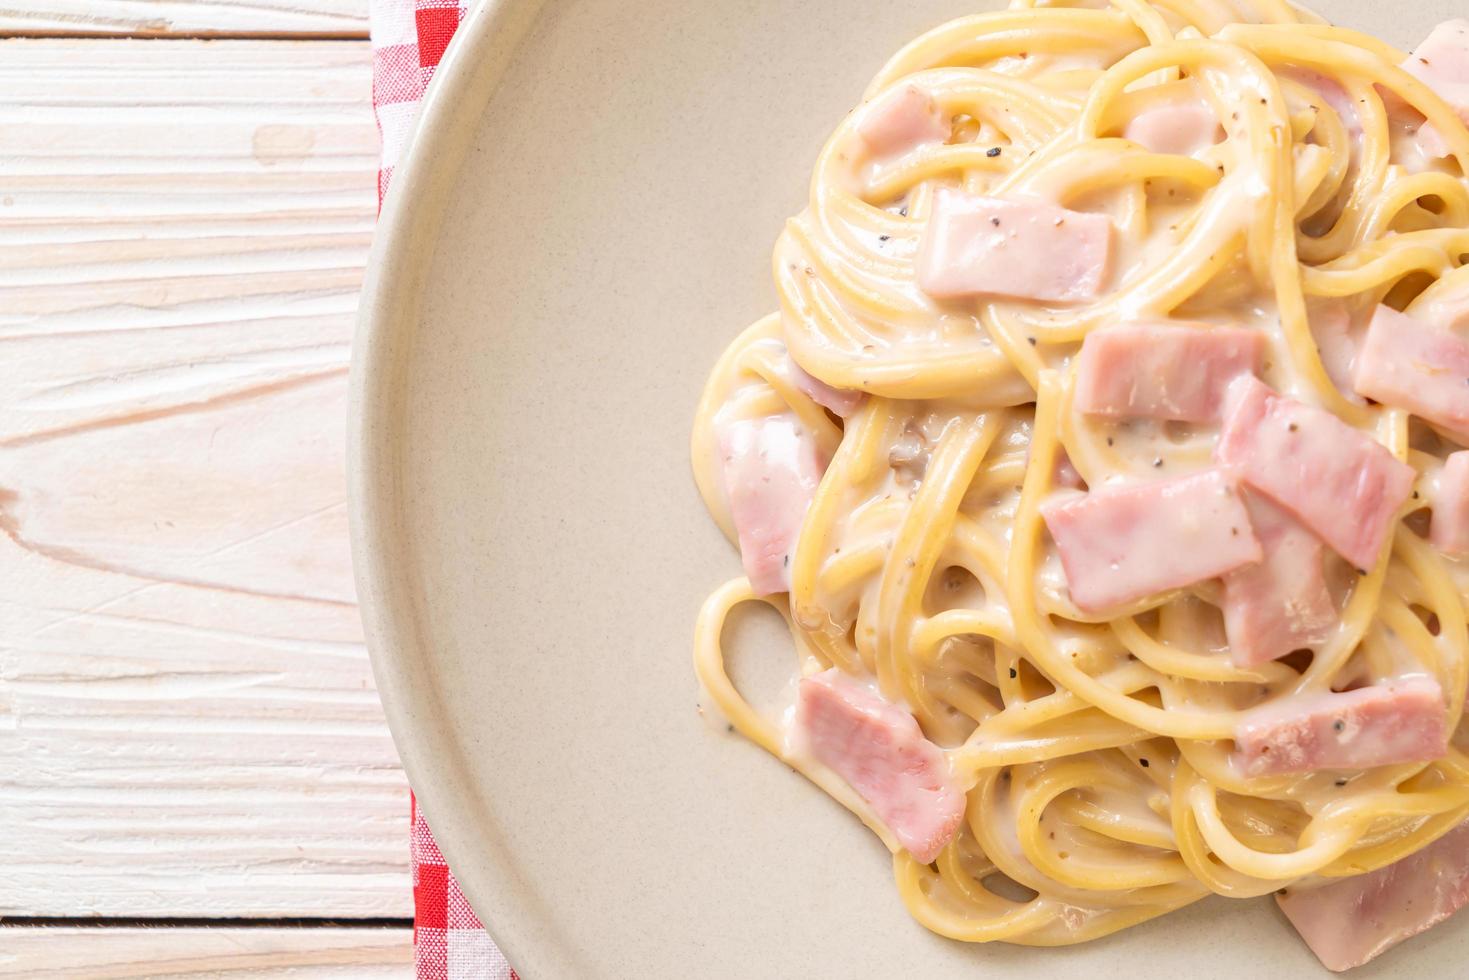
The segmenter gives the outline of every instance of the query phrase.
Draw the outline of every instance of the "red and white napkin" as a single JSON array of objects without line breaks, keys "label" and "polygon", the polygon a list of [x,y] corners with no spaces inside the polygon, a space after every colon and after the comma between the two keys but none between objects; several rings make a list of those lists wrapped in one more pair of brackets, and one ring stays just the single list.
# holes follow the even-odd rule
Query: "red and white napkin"
[{"label": "red and white napkin", "polygon": [[[382,151],[378,185],[380,206],[396,165],[413,137],[421,98],[464,14],[467,0],[371,0],[370,12],[373,59],[373,103],[381,135]],[[414,801],[411,812],[411,857],[415,912],[414,940],[417,980],[519,980],[465,898]]]}]

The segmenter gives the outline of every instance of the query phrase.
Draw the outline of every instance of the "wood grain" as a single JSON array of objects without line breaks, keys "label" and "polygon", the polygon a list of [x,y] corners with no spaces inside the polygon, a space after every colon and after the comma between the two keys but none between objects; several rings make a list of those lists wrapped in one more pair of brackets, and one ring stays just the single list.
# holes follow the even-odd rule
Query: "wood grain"
[{"label": "wood grain", "polygon": [[377,138],[368,100],[370,64],[365,42],[0,41],[0,373],[0,840],[0,914],[166,916],[407,916],[407,791],[373,691],[350,580],[343,481],[346,371],[356,297],[374,218]]},{"label": "wood grain", "polygon": [[173,980],[284,980],[303,977],[348,980],[406,980],[413,975],[410,929],[266,928],[101,929],[97,928],[0,928],[0,980],[45,977],[57,980],[128,980],[163,977]]},{"label": "wood grain", "polygon": [[0,35],[55,34],[149,35],[156,36],[201,35],[348,36],[367,37],[367,0],[0,0]]}]

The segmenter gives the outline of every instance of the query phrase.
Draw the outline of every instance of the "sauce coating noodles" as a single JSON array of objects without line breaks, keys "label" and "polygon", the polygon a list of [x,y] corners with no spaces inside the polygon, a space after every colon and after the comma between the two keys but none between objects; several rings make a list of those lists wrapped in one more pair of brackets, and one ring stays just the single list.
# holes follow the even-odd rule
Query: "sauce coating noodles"
[{"label": "sauce coating noodles", "polygon": [[[1111,3],[1017,2],[1007,11],[964,17],[922,35],[890,59],[817,159],[808,208],[789,221],[773,252],[781,309],[741,333],[714,368],[695,420],[692,461],[712,515],[733,539],[736,527],[720,468],[719,426],[738,420],[792,416],[826,464],[788,559],[790,591],[759,597],[743,576],[715,591],[696,623],[695,665],[706,694],[739,732],[800,771],[863,819],[892,848],[895,880],[909,911],[930,930],[962,941],[1057,945],[1101,937],[1207,896],[1262,897],[1305,880],[1363,874],[1421,849],[1469,817],[1469,760],[1453,743],[1437,761],[1248,778],[1231,762],[1232,737],[1249,710],[1419,673],[1436,679],[1446,697],[1448,731],[1457,728],[1467,685],[1466,570],[1434,549],[1420,532],[1452,437],[1353,392],[1332,353],[1355,340],[1379,303],[1412,313],[1469,289],[1469,131],[1449,107],[1400,66],[1407,55],[1376,39],[1325,23],[1281,0],[1115,0]],[[1261,378],[1280,394],[1327,411],[1380,443],[1419,475],[1376,566],[1358,569],[1329,552],[1324,572],[1338,620],[1311,652],[1240,667],[1225,638],[1218,578],[1171,590],[1098,615],[1076,607],[1041,510],[1078,481],[1091,489],[1192,473],[1211,465],[1219,424],[1101,417],[1076,411],[1077,355],[1087,334],[1113,324],[1166,321],[1256,329],[1266,338]],[[720,636],[730,611],[748,601],[768,601],[787,618],[801,676],[839,668],[909,712],[944,755],[967,800],[958,833],[930,865],[916,862],[862,797],[790,741],[787,720],[754,711],[728,678]],[[1094,298],[1058,303],[998,296],[936,300],[919,288],[916,264],[937,193],[945,189],[1109,215],[1114,229],[1106,283]],[[910,85],[930,96],[948,136],[881,155],[861,133],[886,97]],[[1193,152],[1158,152],[1122,135],[1129,122],[1169,102],[1207,105],[1220,132]],[[819,406],[782,363],[787,357],[824,385],[867,395],[845,420]],[[1426,119],[1451,155],[1429,160],[1411,138]]]}]

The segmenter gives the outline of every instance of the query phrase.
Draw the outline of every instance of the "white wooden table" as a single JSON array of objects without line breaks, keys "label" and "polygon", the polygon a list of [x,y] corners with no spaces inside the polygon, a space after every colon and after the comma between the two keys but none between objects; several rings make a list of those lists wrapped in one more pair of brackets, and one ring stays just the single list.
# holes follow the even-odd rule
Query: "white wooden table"
[{"label": "white wooden table", "polygon": [[381,716],[359,630],[350,575],[342,470],[346,372],[357,292],[374,219],[376,152],[364,0],[0,0],[0,842],[0,977],[286,976],[403,977],[411,974],[406,785]]}]

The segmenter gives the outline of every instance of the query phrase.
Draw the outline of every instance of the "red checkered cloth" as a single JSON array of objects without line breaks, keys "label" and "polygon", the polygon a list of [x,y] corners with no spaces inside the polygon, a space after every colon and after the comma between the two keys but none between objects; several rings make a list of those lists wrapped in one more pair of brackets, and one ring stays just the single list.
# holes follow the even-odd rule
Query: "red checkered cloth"
[{"label": "red checkered cloth", "polygon": [[414,939],[416,974],[419,980],[518,980],[515,973],[488,934],[461,891],[414,800],[412,806],[412,864],[415,911]]},{"label": "red checkered cloth", "polygon": [[[380,205],[395,167],[412,137],[423,92],[465,13],[460,0],[371,0],[370,8],[373,55],[373,102],[381,135],[382,153],[378,186]],[[411,858],[415,913],[415,961],[418,980],[519,980],[467,902],[414,801],[411,808]]]},{"label": "red checkered cloth", "polygon": [[371,41],[373,50],[373,102],[382,139],[382,157],[379,176],[379,204],[385,193],[394,168],[411,139],[418,113],[419,102],[468,5],[460,0],[370,0]]}]

